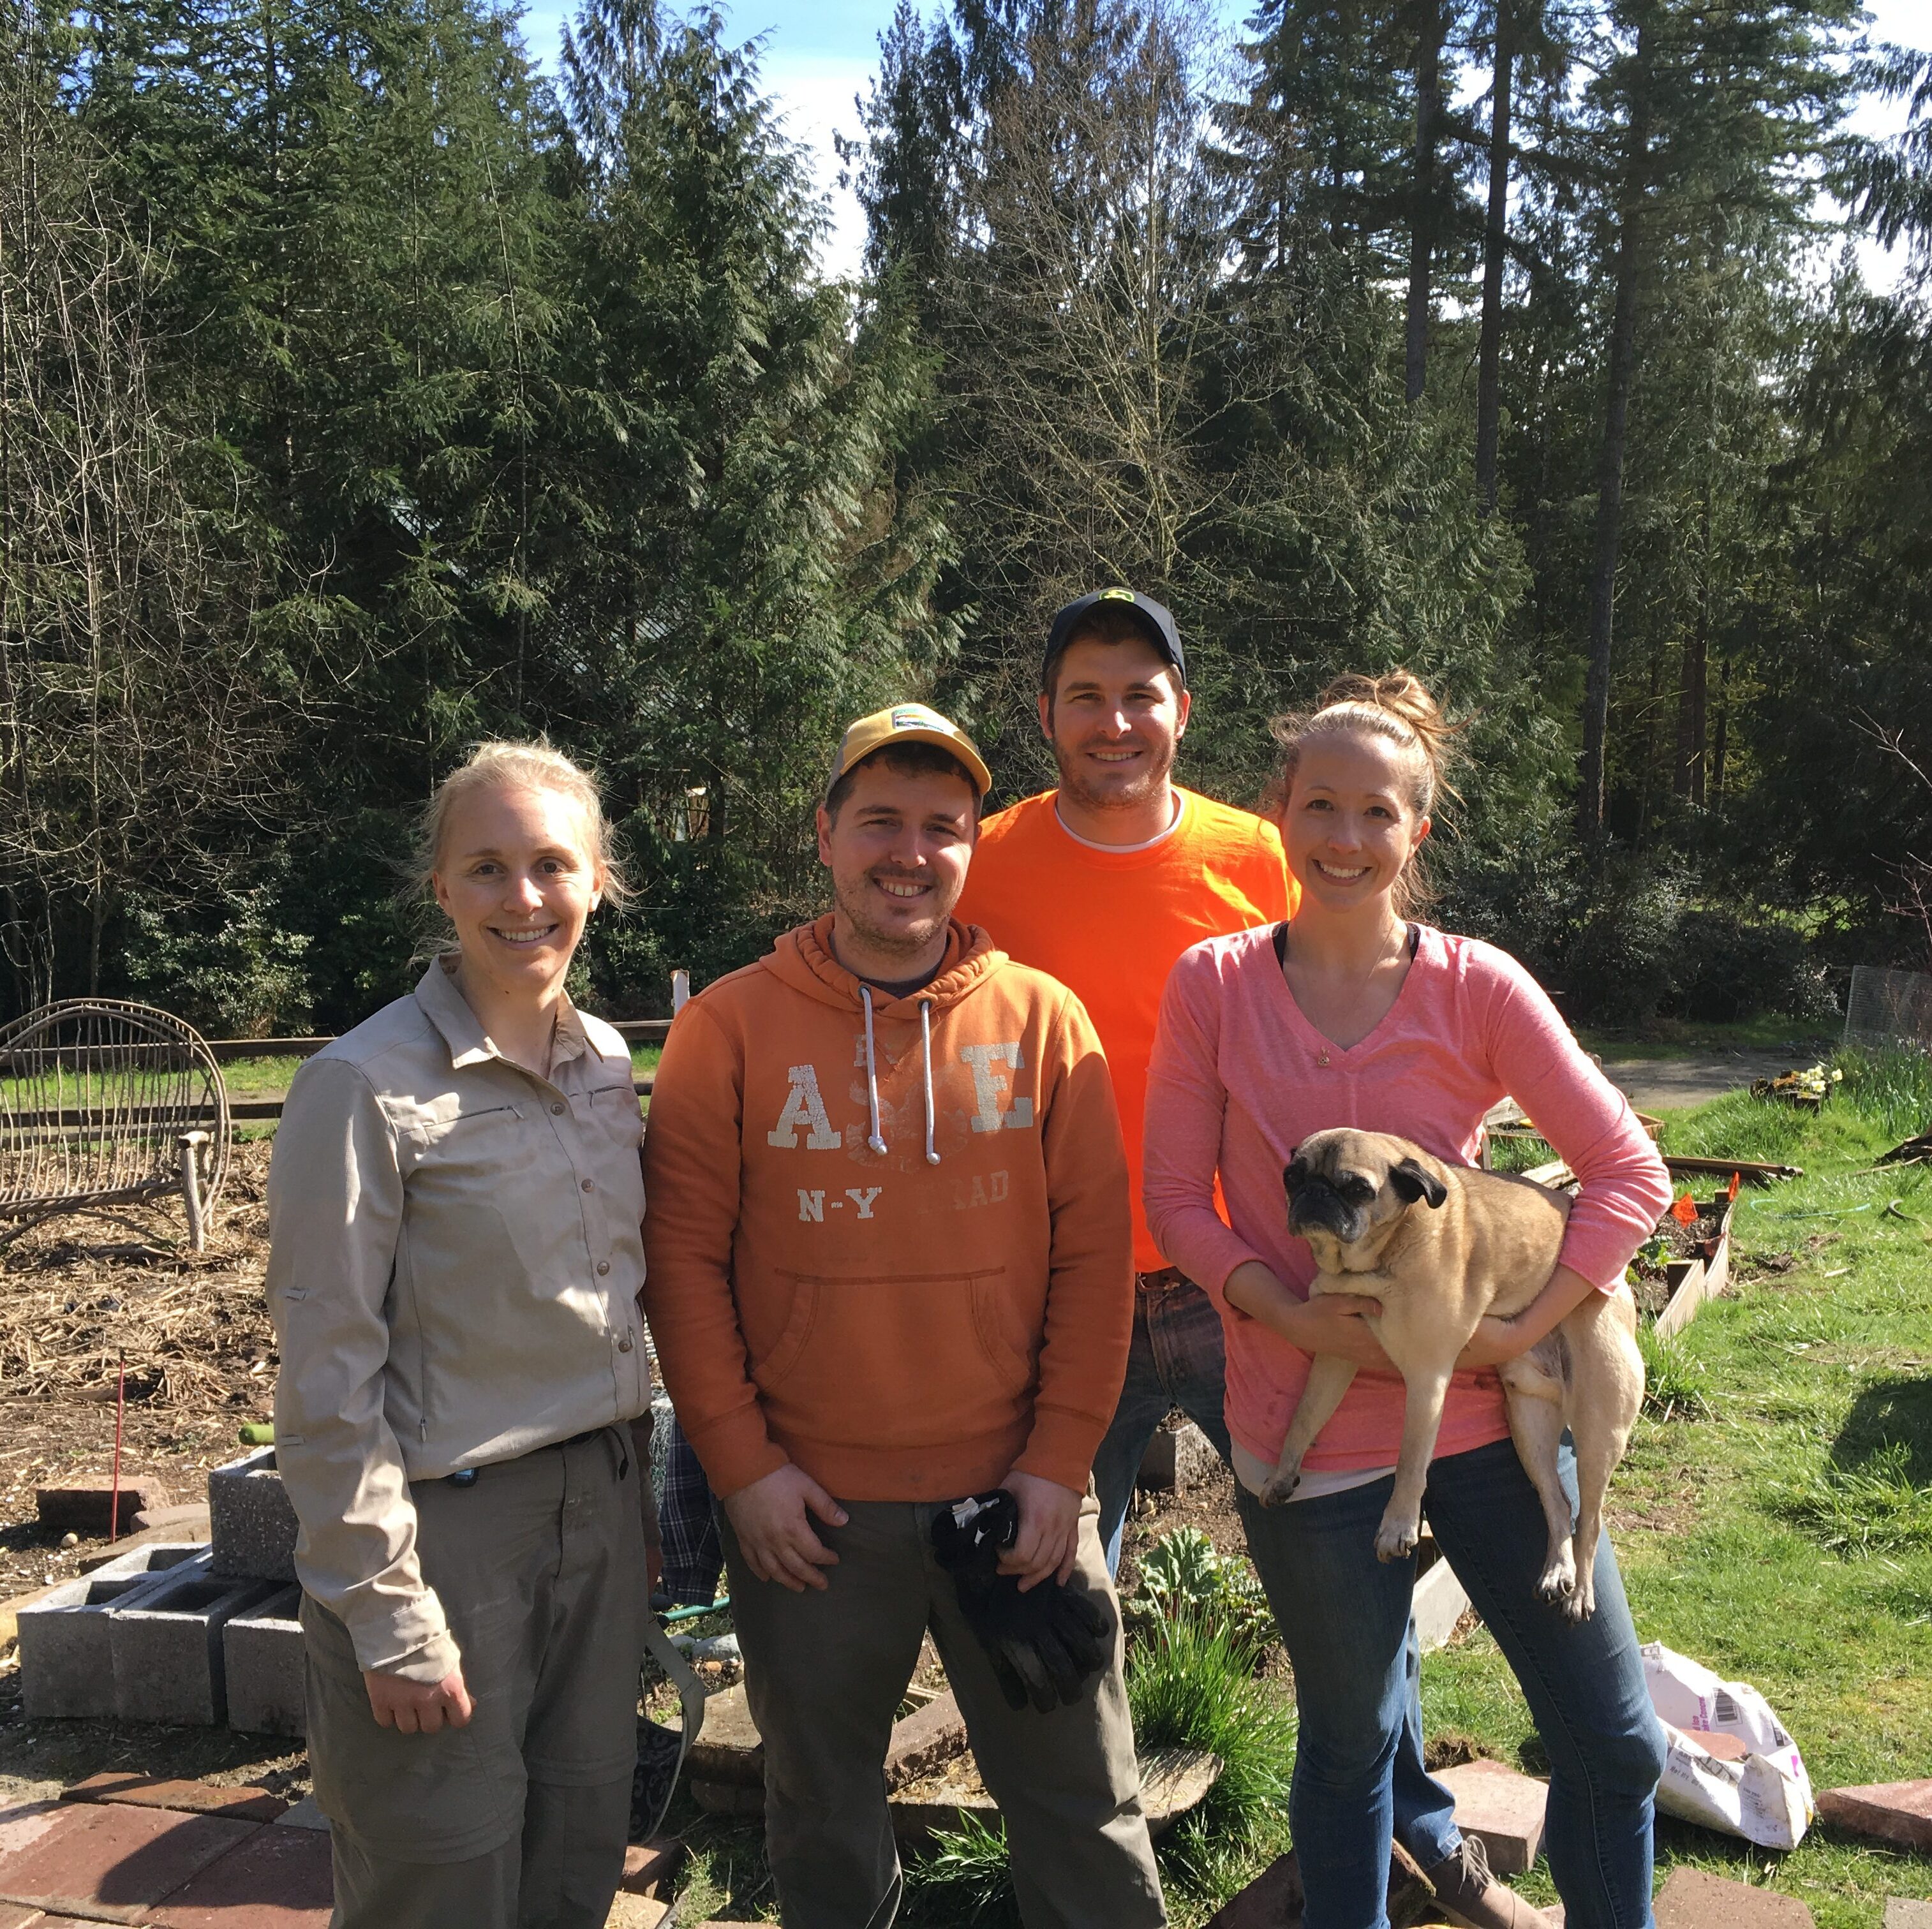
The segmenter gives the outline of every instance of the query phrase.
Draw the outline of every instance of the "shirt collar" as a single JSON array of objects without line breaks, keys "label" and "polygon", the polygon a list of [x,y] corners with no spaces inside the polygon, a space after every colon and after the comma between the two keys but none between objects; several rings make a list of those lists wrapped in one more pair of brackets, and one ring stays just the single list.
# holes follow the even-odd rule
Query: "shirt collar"
[{"label": "shirt collar", "polygon": [[[448,1047],[453,1069],[463,1069],[502,1056],[456,986],[450,968],[457,954],[448,951],[432,960],[416,989],[416,1000]],[[574,1007],[566,998],[559,1017],[553,1048],[551,1067],[552,1077],[568,1062],[590,1053],[602,1058]]]}]

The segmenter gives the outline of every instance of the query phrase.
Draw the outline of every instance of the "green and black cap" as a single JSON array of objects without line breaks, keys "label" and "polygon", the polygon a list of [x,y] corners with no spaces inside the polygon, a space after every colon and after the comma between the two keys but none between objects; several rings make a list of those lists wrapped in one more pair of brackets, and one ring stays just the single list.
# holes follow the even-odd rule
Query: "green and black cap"
[{"label": "green and black cap", "polygon": [[1165,605],[1124,586],[1111,586],[1086,594],[1065,605],[1056,613],[1051,626],[1042,664],[1042,688],[1049,684],[1053,663],[1090,614],[1103,605],[1116,604],[1132,612],[1153,647],[1172,666],[1184,688],[1187,681],[1184,653],[1174,618]]}]

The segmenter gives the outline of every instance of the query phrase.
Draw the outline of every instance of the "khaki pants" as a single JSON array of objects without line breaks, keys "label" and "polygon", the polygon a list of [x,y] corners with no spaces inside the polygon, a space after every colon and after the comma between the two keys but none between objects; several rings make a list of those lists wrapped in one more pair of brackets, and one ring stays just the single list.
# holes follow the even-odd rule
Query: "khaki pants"
[{"label": "khaki pants", "polygon": [[308,1739],[317,1802],[333,1825],[336,1929],[603,1929],[621,1872],[629,1811],[646,1598],[643,1523],[628,1430],[620,1427],[481,1469],[474,1484],[424,1481],[412,1485],[422,1572],[443,1601],[476,1711],[468,1727],[408,1736],[375,1724],[347,1631],[334,1616],[304,1596]]},{"label": "khaki pants", "polygon": [[[825,1590],[798,1593],[752,1577],[727,1524],[724,1538],[735,1622],[746,1658],[748,1700],[765,1748],[767,1848],[785,1929],[886,1929],[897,1913],[902,1883],[881,1772],[895,1716],[929,1628],[959,1704],[982,1777],[1003,1811],[1020,1910],[1028,1929],[1157,1929],[1166,1919],[1145,1824],[1118,1635],[1112,1665],[1073,1705],[1046,1714],[1010,1709],[983,1652],[961,1617],[951,1578],[936,1564],[929,1536],[935,1505],[847,1502],[848,1526],[814,1528],[840,1557]],[[1097,1508],[1090,1493],[1082,1509],[1078,1575],[1087,1586],[1114,1600],[1096,1531]]]}]

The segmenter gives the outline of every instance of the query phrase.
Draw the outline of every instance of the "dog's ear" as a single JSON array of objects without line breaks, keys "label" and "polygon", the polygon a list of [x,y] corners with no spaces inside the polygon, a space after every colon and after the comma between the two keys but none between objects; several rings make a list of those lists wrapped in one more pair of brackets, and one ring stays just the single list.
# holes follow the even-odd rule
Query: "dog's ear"
[{"label": "dog's ear", "polygon": [[1310,1175],[1310,1164],[1301,1157],[1298,1147],[1291,1155],[1290,1162],[1284,1170],[1283,1181],[1286,1190],[1291,1193],[1306,1182]]},{"label": "dog's ear", "polygon": [[1431,1209],[1439,1209],[1445,1202],[1448,1192],[1442,1182],[1413,1158],[1407,1158],[1389,1171],[1389,1181],[1400,1196],[1409,1204],[1424,1199]]}]

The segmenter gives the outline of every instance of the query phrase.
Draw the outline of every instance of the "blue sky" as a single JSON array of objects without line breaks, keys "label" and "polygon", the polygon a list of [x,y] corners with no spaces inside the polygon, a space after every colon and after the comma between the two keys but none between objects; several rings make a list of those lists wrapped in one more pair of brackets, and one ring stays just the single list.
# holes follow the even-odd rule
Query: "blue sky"
[{"label": "blue sky", "polygon": [[[766,36],[763,74],[767,91],[782,108],[788,131],[807,148],[829,204],[832,226],[823,261],[828,273],[856,273],[863,238],[862,219],[850,196],[838,190],[832,134],[857,131],[854,97],[863,92],[876,55],[877,37],[890,19],[894,0],[727,0],[722,8],[736,40]],[[1932,41],[1932,5],[1926,0],[1868,0],[1874,37],[1924,46]],[[525,32],[532,50],[542,64],[554,72],[560,26],[574,0],[533,0],[524,16]],[[1880,250],[1864,248],[1868,277],[1888,282],[1889,265]],[[1899,118],[1868,112],[1858,124],[1870,133],[1889,131]],[[1222,0],[1221,10],[1237,21],[1249,9],[1245,0]]]}]

